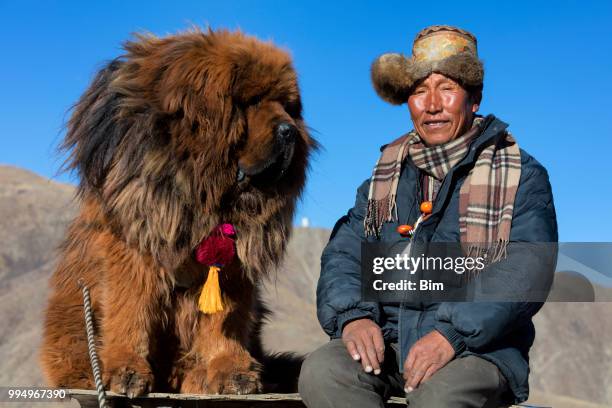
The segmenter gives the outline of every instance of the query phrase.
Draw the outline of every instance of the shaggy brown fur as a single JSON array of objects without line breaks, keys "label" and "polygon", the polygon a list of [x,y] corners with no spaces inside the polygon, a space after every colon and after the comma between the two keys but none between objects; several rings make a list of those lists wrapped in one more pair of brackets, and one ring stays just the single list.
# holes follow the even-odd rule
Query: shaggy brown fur
[{"label": "shaggy brown fur", "polygon": [[[74,108],[63,147],[71,152],[69,165],[80,173],[79,198],[83,204],[67,235],[58,267],[51,280],[51,293],[46,316],[40,362],[50,385],[59,387],[94,388],[87,350],[81,293],[77,281],[82,277],[91,292],[104,383],[113,391],[135,396],[154,390],[193,393],[253,393],[278,384],[265,368],[274,364],[286,380],[296,375],[296,366],[263,354],[258,334],[265,310],[258,296],[258,282],[278,264],[287,243],[296,200],[304,185],[308,158],[316,143],[308,134],[301,115],[302,110],[296,75],[288,55],[275,47],[239,33],[193,31],[168,37],[140,36],[125,45],[126,54],[103,68]],[[226,309],[209,316],[198,311],[197,300],[208,270],[194,260],[193,249],[221,222],[233,223],[237,231],[237,260],[223,268],[219,278]]]}]

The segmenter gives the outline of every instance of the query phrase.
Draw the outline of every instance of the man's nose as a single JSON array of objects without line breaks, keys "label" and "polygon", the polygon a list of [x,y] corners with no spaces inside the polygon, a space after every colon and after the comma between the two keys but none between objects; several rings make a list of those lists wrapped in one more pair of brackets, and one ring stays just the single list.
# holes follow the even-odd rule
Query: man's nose
[{"label": "man's nose", "polygon": [[440,96],[438,92],[430,92],[428,96],[427,107],[428,112],[431,113],[436,113],[441,111],[442,109],[442,101]]},{"label": "man's nose", "polygon": [[275,130],[275,134],[277,141],[284,145],[290,143],[294,142],[297,134],[297,128],[290,123],[286,122],[282,122],[277,125]]}]

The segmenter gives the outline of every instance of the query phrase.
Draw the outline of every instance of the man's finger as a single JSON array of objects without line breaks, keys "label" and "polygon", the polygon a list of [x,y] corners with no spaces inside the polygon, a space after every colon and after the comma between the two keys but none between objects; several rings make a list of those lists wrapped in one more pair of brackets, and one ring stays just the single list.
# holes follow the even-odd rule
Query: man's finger
[{"label": "man's finger", "polygon": [[384,361],[384,357],[385,347],[384,340],[381,332],[377,331],[373,336],[373,339],[374,345],[379,363],[381,363]]},{"label": "man's finger", "polygon": [[369,373],[373,371],[373,368],[371,363],[365,346],[361,340],[357,340],[356,343],[357,349],[359,354],[361,358],[361,361],[364,371]]},{"label": "man's finger", "polygon": [[345,344],[348,352],[354,360],[358,361],[360,360],[360,356],[358,352],[357,348],[355,344],[352,340],[348,340]]},{"label": "man's finger", "polygon": [[416,353],[412,350],[410,350],[408,355],[404,364],[403,372],[403,376],[404,380],[408,381],[411,370],[412,371],[416,358]]},{"label": "man's finger", "polygon": [[409,377],[405,387],[407,392],[411,392],[413,390],[417,388],[425,374],[429,368],[430,364],[428,363],[419,363],[421,364],[416,364],[409,374]]},{"label": "man's finger", "polygon": [[377,375],[381,372],[377,354],[374,343],[373,338],[368,333],[365,337],[364,342],[368,356],[368,358],[371,364],[373,372]]},{"label": "man's finger", "polygon": [[427,370],[425,374],[421,380],[421,383],[424,383],[426,381],[441,368],[439,365],[435,364],[433,365],[431,365]]}]

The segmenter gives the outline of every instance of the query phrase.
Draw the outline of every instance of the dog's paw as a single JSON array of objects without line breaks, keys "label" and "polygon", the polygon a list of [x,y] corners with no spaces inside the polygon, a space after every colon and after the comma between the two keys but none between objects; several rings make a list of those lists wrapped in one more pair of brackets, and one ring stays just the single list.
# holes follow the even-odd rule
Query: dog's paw
[{"label": "dog's paw", "polygon": [[206,387],[206,369],[203,367],[195,367],[185,372],[183,376],[182,381],[180,385],[180,393],[191,394],[205,394],[209,393]]},{"label": "dog's paw", "polygon": [[137,358],[131,358],[123,361],[123,365],[118,361],[119,364],[107,366],[104,376],[106,384],[110,387],[110,390],[117,393],[124,394],[129,398],[134,398],[150,392],[154,381],[153,375],[149,365],[143,359]]},{"label": "dog's paw", "polygon": [[234,371],[229,373],[219,372],[213,377],[208,384],[208,388],[219,394],[248,394],[261,393],[263,389],[259,371]]},{"label": "dog's paw", "polygon": [[196,367],[186,373],[181,386],[181,393],[208,394],[248,394],[261,393],[263,388],[261,383],[260,364],[253,360],[248,363],[246,367],[234,358],[229,356],[215,358],[205,367]]}]

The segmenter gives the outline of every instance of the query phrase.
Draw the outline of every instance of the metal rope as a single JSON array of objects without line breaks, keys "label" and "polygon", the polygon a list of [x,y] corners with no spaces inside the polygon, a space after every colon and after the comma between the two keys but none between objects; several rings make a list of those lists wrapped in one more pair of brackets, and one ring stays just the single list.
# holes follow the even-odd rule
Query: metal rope
[{"label": "metal rope", "polygon": [[79,279],[78,283],[81,288],[83,293],[84,309],[88,346],[89,355],[96,387],[98,394],[98,402],[100,408],[108,408],[108,405],[106,401],[106,395],[102,381],[98,357],[96,352],[95,343],[93,321],[93,315],[91,306],[91,302],[89,290],[82,279]]}]

